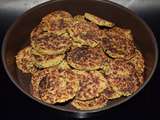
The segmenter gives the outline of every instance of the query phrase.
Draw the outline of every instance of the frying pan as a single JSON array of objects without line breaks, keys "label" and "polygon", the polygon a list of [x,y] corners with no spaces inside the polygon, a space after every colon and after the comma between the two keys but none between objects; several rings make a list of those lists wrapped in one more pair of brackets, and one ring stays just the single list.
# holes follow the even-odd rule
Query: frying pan
[{"label": "frying pan", "polygon": [[[156,40],[152,32],[143,20],[142,20],[131,11],[130,10],[119,5],[109,1],[99,0],[53,0],[55,1],[50,1],[39,5],[29,10],[19,17],[15,22],[10,28],[6,34],[2,46],[2,58],[5,69],[9,77],[16,86],[25,94],[36,101],[44,105],[52,108],[55,110],[69,114],[78,117],[84,117],[95,114],[93,113],[99,113],[106,110],[125,102],[137,94],[141,90],[142,90],[149,81],[155,70],[157,64],[158,56],[158,50]],[[84,12],[89,12],[108,20],[113,21],[116,25],[124,28],[128,28],[132,30],[136,46],[140,49],[144,56],[145,62],[146,67],[144,76],[145,80],[144,84],[132,95],[128,97],[122,97],[109,102],[106,106],[100,109],[85,111],[78,110],[74,108],[68,103],[61,105],[50,105],[40,101],[31,96],[29,87],[30,81],[30,75],[21,73],[16,66],[15,60],[15,56],[19,50],[29,44],[29,39],[30,33],[35,26],[39,23],[42,17],[51,12],[57,10],[65,10],[71,13],[73,16],[79,14],[84,14]]]}]

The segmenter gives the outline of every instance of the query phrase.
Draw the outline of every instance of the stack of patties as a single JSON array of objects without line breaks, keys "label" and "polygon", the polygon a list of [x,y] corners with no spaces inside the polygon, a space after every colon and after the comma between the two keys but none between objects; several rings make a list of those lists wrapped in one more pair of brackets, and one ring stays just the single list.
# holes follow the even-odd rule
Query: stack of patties
[{"label": "stack of patties", "polygon": [[39,25],[36,26],[31,33],[30,39],[31,43],[32,44],[23,49],[18,53],[16,57],[16,61],[18,68],[22,70],[25,73],[35,73],[33,72],[38,70],[36,69],[42,69],[58,65],[59,64],[64,60],[65,56],[65,52],[70,49],[70,48],[72,44],[72,40],[68,33],[66,32],[69,25],[73,18],[72,17],[68,12],[62,11],[56,11],[47,15],[43,18]]},{"label": "stack of patties", "polygon": [[31,85],[31,91],[32,95],[38,99],[51,104],[59,103],[67,101],[73,98],[76,94],[79,89],[79,82],[77,79],[77,75],[75,75],[74,71],[70,69],[65,59],[65,54],[70,48],[72,44],[72,39],[67,32],[67,30],[68,26],[73,18],[72,17],[68,12],[62,11],[55,11],[45,16],[40,23],[40,24],[35,27],[31,33],[31,45],[30,45],[23,49],[19,51],[19,52],[16,57],[16,61],[18,68],[23,71],[22,72],[26,73],[30,73],[32,74]]},{"label": "stack of patties", "polygon": [[32,73],[32,77],[31,84],[32,88],[31,92],[33,96],[42,101],[50,104],[61,103],[71,100],[71,105],[80,110],[91,110],[101,108],[105,106],[109,100],[113,100],[122,96],[129,96],[136,92],[139,87],[143,84],[144,64],[144,60],[142,54],[136,47],[134,43],[134,39],[132,36],[131,30],[118,27],[113,23],[88,13],[83,14],[85,15],[77,15],[73,17],[68,12],[62,11],[55,11],[42,18],[40,24],[35,27],[31,33],[31,45],[21,50],[16,57],[16,62],[19,69],[26,73]]},{"label": "stack of patties", "polygon": [[31,33],[31,45],[33,49],[32,54],[34,54],[35,58],[35,65],[39,68],[44,68],[53,66],[57,65],[63,60],[65,56],[65,52],[69,49],[72,43],[72,39],[71,38],[67,32],[67,29],[73,18],[72,17],[68,12],[62,11],[56,11],[47,15],[43,18],[42,19],[41,23],[36,27],[34,29]]},{"label": "stack of patties", "polygon": [[75,98],[72,102],[71,104],[75,107],[82,110],[88,110],[95,109],[99,108],[103,106],[107,103],[108,99],[102,94],[101,93],[106,89],[108,85],[106,80],[102,73],[99,71],[97,70],[101,68],[101,66],[107,57],[104,53],[102,49],[98,47],[92,48],[88,46],[82,46],[80,47],[74,48],[74,49],[70,51],[67,55],[67,61],[69,65],[75,69],[77,69],[76,72],[77,73],[79,77],[78,77],[80,85],[80,89],[77,94]]}]

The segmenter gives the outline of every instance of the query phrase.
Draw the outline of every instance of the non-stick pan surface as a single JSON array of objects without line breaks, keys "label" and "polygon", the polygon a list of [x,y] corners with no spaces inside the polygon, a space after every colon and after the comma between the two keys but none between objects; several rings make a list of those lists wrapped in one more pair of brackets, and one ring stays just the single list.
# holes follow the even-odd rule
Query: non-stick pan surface
[{"label": "non-stick pan surface", "polygon": [[[131,11],[119,5],[108,1],[98,0],[57,0],[53,1],[50,1],[37,6],[24,13],[21,17],[18,18],[8,31],[4,39],[2,47],[2,57],[5,69],[10,78],[17,87],[24,93],[31,98],[38,102],[42,104],[50,107],[54,109],[75,115],[80,116],[84,116],[88,115],[109,109],[122,103],[130,99],[136,94],[147,84],[154,72],[157,64],[158,55],[157,44],[154,35],[145,23]],[[80,14],[84,14],[84,12],[89,12],[106,19],[113,21],[117,25],[121,27],[128,28],[132,30],[136,45],[142,52],[144,56],[145,60],[146,69],[145,70],[145,82],[137,92],[132,95],[128,97],[122,97],[118,99],[112,101],[108,103],[108,105],[103,108],[95,110],[87,111],[81,111],[74,108],[69,104],[57,105],[50,105],[42,102],[32,97],[29,90],[30,76],[22,73],[17,69],[15,61],[15,56],[19,50],[26,46],[29,42],[29,37],[32,30],[40,21],[43,16],[55,10],[65,10],[69,12],[73,15]]]}]

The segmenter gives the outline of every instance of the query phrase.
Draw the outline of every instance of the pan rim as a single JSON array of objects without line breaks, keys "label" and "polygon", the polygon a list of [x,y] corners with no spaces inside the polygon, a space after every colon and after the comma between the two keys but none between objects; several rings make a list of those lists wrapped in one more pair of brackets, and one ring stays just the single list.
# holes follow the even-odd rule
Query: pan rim
[{"label": "pan rim", "polygon": [[14,80],[14,79],[11,74],[10,74],[8,70],[6,61],[5,56],[6,51],[5,48],[9,37],[11,32],[12,32],[13,28],[15,28],[16,24],[19,23],[24,16],[30,13],[36,9],[38,9],[44,6],[55,3],[56,2],[62,2],[66,0],[55,0],[53,1],[48,1],[38,5],[28,10],[18,17],[16,19],[13,23],[9,28],[6,33],[4,38],[2,42],[1,52],[3,65],[7,74],[8,75],[10,80],[14,83],[17,88],[30,98],[42,104],[51,108],[52,108],[63,111],[64,112],[77,113],[83,116],[87,113],[96,113],[102,111],[107,110],[111,108],[115,107],[123,103],[124,103],[130,99],[138,93],[147,85],[154,73],[156,69],[158,62],[158,47],[156,39],[152,31],[146,23],[140,17],[136,15],[136,13],[129,9],[123,6],[116,3],[110,1],[100,0],[90,0],[86,2],[88,2],[92,1],[104,3],[110,5],[114,6],[112,7],[117,7],[128,13],[140,22],[148,32],[150,35],[154,44],[155,54],[155,59],[153,68],[149,76],[145,81],[145,82],[135,93],[130,96],[129,96],[121,101],[114,104],[108,107],[104,107],[100,109],[85,111],[79,110],[65,109],[58,106],[50,105],[43,102],[33,97],[28,93],[23,90]]}]

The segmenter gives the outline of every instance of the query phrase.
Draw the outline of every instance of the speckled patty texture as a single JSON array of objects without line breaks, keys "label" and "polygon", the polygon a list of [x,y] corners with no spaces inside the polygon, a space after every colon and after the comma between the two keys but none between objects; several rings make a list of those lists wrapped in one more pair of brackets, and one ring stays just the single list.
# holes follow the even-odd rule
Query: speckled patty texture
[{"label": "speckled patty texture", "polygon": [[143,55],[140,49],[138,49],[134,41],[134,36],[131,29],[117,25],[113,22],[87,12],[82,15],[77,15],[73,16],[66,11],[58,10],[48,14],[43,17],[38,25],[37,24],[30,33],[30,44],[17,52],[16,59],[17,68],[24,74],[31,74],[30,91],[32,96],[39,100],[48,104],[59,105],[64,105],[63,103],[80,110],[92,110],[101,108],[107,105],[108,101],[110,102],[121,97],[128,97],[136,92],[144,82],[145,63]]}]

